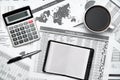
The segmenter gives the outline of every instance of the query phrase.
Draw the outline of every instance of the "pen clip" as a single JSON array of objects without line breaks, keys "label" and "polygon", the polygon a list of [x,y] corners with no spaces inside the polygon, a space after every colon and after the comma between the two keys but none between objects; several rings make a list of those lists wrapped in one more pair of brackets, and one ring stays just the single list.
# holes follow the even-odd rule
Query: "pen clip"
[{"label": "pen clip", "polygon": [[[25,51],[23,51],[19,53],[21,56],[25,56],[25,54],[26,56]],[[30,60],[32,56],[29,56]]]},{"label": "pen clip", "polygon": [[23,51],[19,53],[22,57],[23,56],[25,55],[25,51]]},{"label": "pen clip", "polygon": [[[25,54],[26,56],[25,51],[23,51],[19,53],[21,56],[25,56]],[[31,59],[32,56],[27,57]]]}]

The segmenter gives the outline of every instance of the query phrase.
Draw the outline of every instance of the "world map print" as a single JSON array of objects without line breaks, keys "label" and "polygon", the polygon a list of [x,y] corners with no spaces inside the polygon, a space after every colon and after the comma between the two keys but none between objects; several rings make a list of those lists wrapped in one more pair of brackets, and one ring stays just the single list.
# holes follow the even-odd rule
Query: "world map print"
[{"label": "world map print", "polygon": [[65,24],[63,23],[63,19],[68,19],[72,22],[76,22],[76,18],[69,13],[71,13],[70,8],[70,4],[68,3],[60,7],[55,8],[52,10],[47,10],[40,14],[40,16],[36,17],[36,19],[35,20],[43,23],[47,23],[48,20],[51,19],[53,23],[57,23],[59,25]]}]

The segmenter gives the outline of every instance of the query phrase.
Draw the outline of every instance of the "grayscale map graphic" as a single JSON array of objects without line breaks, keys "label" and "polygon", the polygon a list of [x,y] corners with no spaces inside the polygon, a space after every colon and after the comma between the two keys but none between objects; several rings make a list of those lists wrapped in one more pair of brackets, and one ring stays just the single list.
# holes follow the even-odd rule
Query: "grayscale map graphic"
[{"label": "grayscale map graphic", "polygon": [[62,18],[67,19],[68,19],[72,22],[76,22],[76,18],[69,13],[71,13],[70,8],[70,4],[68,4],[70,3],[66,4],[60,7],[55,8],[52,10],[47,10],[40,14],[40,16],[36,17],[36,21],[43,22],[41,23],[45,23],[50,19],[52,19],[53,24],[54,23],[58,23],[56,24],[60,25],[64,24],[62,20],[64,19]]}]

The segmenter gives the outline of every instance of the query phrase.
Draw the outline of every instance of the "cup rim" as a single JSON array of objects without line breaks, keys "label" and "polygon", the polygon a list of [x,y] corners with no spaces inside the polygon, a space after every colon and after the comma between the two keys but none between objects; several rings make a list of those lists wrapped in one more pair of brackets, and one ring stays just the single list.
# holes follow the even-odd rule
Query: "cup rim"
[{"label": "cup rim", "polygon": [[[106,31],[109,27],[111,23],[111,15],[107,8],[103,7],[105,6],[98,5],[94,5],[92,6],[87,9],[86,10],[84,14],[84,24],[86,28],[92,32],[97,33],[101,33]],[[86,23],[85,21],[85,17],[88,10],[94,7],[101,7],[105,9],[108,13],[110,16],[110,22],[107,27],[108,28],[106,28],[103,30],[99,31],[95,31],[89,28]]]}]

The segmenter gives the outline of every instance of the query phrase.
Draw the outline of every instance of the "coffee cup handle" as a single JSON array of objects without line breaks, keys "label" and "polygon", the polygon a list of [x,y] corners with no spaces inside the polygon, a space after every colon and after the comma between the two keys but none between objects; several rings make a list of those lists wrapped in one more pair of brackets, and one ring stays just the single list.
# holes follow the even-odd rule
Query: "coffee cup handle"
[{"label": "coffee cup handle", "polygon": [[112,30],[115,29],[115,26],[111,25],[108,27]]}]

